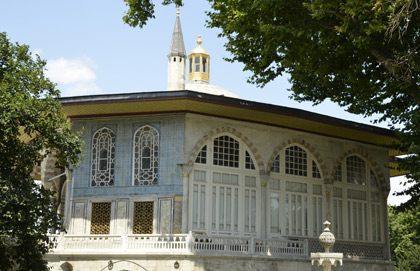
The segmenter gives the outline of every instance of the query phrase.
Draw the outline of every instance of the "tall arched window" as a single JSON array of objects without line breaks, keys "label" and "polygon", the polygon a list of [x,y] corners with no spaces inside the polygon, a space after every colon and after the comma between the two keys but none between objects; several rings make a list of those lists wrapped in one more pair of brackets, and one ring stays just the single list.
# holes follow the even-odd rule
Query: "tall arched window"
[{"label": "tall arched window", "polygon": [[334,231],[337,239],[342,239],[379,242],[383,241],[382,235],[383,227],[381,224],[381,214],[382,206],[380,198],[380,189],[374,172],[364,159],[356,155],[352,155],[347,157],[338,167],[336,173],[333,191],[333,204],[332,208]]},{"label": "tall arched window", "polygon": [[244,143],[228,135],[222,135],[211,139],[205,144],[197,155],[192,173],[190,185],[190,207],[192,211],[190,217],[190,227],[195,231],[200,231],[215,235],[223,234],[244,236],[245,235],[257,235],[260,230],[260,190],[260,182],[258,172],[255,167],[254,159]]},{"label": "tall arched window", "polygon": [[147,125],[140,128],[136,131],[134,135],[133,168],[133,181],[134,185],[153,185],[157,184],[158,180],[159,152],[159,135],[158,131],[154,128]]},{"label": "tall arched window", "polygon": [[277,155],[272,164],[269,184],[270,202],[269,231],[269,235],[273,237],[286,236],[293,236],[316,237],[323,231],[322,224],[325,214],[325,210],[324,187],[320,170],[313,156],[298,145],[293,145],[284,149]]},{"label": "tall arched window", "polygon": [[91,178],[91,186],[110,186],[114,185],[114,170],[115,148],[115,135],[113,131],[108,128],[104,127],[99,130],[93,135],[92,144],[92,155]]}]

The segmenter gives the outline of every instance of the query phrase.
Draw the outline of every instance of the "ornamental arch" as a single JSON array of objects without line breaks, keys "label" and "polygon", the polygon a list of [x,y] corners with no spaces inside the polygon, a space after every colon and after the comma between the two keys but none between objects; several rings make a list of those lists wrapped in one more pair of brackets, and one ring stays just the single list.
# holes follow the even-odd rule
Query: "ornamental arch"
[{"label": "ornamental arch", "polygon": [[[198,140],[194,146],[192,151],[190,154],[188,161],[188,165],[191,167],[195,162],[197,156],[201,150],[202,146],[209,140],[215,137],[220,134],[225,134],[234,136],[245,144],[252,154],[255,160],[255,165],[261,175],[265,174],[264,164],[261,156],[257,148],[249,138],[236,128],[229,126],[221,126],[211,130],[204,135]],[[191,172],[185,172],[188,174]]]},{"label": "ornamental arch", "polygon": [[303,139],[298,138],[294,138],[285,141],[281,144],[274,148],[273,152],[268,161],[266,169],[266,172],[270,173],[272,169],[273,164],[279,154],[287,148],[291,146],[299,146],[311,155],[313,159],[316,163],[320,171],[322,178],[326,184],[328,183],[330,178],[328,176],[327,172],[327,168],[321,156],[310,143]]}]

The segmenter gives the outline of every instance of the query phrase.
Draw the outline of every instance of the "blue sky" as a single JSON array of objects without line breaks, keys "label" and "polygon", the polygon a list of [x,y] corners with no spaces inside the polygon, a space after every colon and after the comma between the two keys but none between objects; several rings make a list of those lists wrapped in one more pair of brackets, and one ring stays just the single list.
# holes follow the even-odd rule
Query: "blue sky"
[{"label": "blue sky", "polygon": [[[160,6],[161,0],[152,1],[156,4],[155,17],[143,29],[130,27],[121,20],[127,8],[122,0],[80,0],[66,1],[48,0],[36,1],[12,0],[0,0],[0,32],[7,32],[9,39],[22,44],[28,44],[33,52],[38,53],[42,58],[47,60],[48,75],[52,81],[56,82],[63,96],[119,93],[166,90],[167,82],[167,56],[176,15],[176,6]],[[262,89],[246,82],[251,73],[242,71],[242,63],[228,63],[222,59],[230,56],[223,46],[226,40],[216,37],[220,30],[205,27],[206,16],[205,11],[210,9],[206,0],[185,0],[185,6],[181,8],[181,22],[187,54],[196,47],[197,36],[202,34],[203,46],[211,55],[210,82],[234,92],[243,99],[302,109],[362,123],[371,124],[371,120],[349,113],[329,101],[315,107],[308,103],[297,103],[289,98],[287,74],[278,78]],[[392,179],[393,190],[401,189],[398,184],[400,179]],[[405,199],[392,197],[390,201],[395,204]],[[387,127],[387,123],[381,123],[380,127]]]}]

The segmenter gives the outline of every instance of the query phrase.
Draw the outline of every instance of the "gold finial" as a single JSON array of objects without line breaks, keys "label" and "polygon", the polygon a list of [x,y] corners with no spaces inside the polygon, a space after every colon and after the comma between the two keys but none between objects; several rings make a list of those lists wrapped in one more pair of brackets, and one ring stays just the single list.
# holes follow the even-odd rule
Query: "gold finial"
[{"label": "gold finial", "polygon": [[202,35],[198,35],[198,39],[197,43],[200,47],[202,43],[201,36]]},{"label": "gold finial", "polygon": [[181,15],[180,14],[180,9],[178,5],[177,7],[177,16]]}]

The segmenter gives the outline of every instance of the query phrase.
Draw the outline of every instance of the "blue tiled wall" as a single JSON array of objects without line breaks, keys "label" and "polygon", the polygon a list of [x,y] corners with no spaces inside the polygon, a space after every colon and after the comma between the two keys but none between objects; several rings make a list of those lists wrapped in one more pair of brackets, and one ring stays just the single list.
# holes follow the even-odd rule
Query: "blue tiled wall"
[{"label": "blue tiled wall", "polygon": [[[73,120],[73,127],[74,131],[83,130],[82,138],[85,142],[85,151],[84,158],[79,167],[75,168],[73,174],[73,197],[115,196],[119,197],[141,195],[182,195],[182,172],[179,164],[183,163],[184,125],[184,120],[183,116],[159,116],[154,117],[142,117],[124,118],[118,117],[106,119],[97,119]],[[160,148],[159,149],[159,176],[157,185],[147,186],[136,186],[132,185],[132,180],[133,138],[135,130],[144,125],[149,125],[155,128],[159,131]],[[96,131],[103,127],[107,127],[113,130],[116,136],[115,159],[115,173],[114,186],[104,187],[90,187],[91,161],[91,152],[92,136]]]}]

